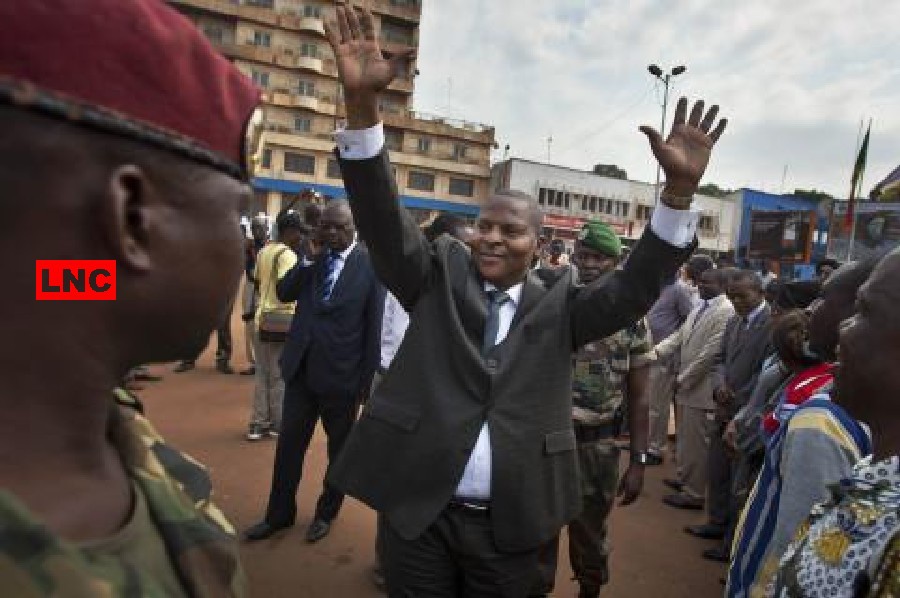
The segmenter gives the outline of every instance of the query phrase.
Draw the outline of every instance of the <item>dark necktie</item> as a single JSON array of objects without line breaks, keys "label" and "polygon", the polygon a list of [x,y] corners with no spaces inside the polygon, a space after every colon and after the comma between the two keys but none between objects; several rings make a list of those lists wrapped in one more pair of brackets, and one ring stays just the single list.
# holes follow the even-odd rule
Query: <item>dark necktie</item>
[{"label": "dark necktie", "polygon": [[485,327],[483,341],[482,354],[485,355],[495,346],[500,326],[500,309],[510,298],[508,294],[502,291],[496,290],[486,291],[488,302],[488,312]]},{"label": "dark necktie", "polygon": [[692,329],[693,327],[694,329],[702,318],[705,312],[708,308],[710,303],[709,300],[704,300],[703,304],[698,311],[698,312],[693,323]]},{"label": "dark necktie", "polygon": [[326,276],[323,282],[321,298],[325,301],[330,300],[337,277],[337,267],[340,256],[338,252],[331,250],[327,253],[326,262]]}]

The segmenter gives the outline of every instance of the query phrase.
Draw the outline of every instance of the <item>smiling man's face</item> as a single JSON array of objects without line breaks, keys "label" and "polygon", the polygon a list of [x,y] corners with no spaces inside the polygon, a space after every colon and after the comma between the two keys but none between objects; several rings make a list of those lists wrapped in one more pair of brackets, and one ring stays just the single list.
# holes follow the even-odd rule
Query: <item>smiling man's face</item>
[{"label": "smiling man's face", "polygon": [[473,255],[479,271],[484,280],[504,290],[524,280],[530,266],[537,247],[536,221],[532,206],[527,199],[513,196],[495,195],[488,199],[481,211],[472,243]]}]

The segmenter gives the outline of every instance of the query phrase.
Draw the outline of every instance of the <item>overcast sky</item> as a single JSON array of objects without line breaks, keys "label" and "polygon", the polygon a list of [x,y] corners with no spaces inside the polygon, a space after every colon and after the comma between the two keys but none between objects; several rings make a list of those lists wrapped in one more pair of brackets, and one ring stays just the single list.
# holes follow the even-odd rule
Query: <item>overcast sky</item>
[{"label": "overcast sky", "polygon": [[494,125],[500,145],[510,144],[512,156],[547,161],[547,137],[552,136],[551,162],[587,170],[597,163],[617,163],[634,180],[653,181],[656,168],[644,138],[636,129],[641,124],[660,125],[662,89],[647,72],[647,64],[656,63],[665,69],[684,63],[688,72],[672,80],[672,98],[682,94],[719,103],[730,122],[704,179],[726,187],[750,187],[780,193],[785,166],[788,170],[783,189],[818,188],[838,196],[847,196],[861,118],[874,118],[865,193],[900,162],[900,61],[896,26],[900,21],[900,2],[816,0],[773,1],[697,0],[424,0],[416,109]]}]

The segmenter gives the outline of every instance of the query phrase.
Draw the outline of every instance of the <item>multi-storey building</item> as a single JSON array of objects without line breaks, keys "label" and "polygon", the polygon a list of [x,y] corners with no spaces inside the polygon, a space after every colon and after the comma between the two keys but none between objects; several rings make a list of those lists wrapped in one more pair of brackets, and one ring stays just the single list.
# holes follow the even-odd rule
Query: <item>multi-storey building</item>
[{"label": "multi-storey building", "polygon": [[[628,244],[638,239],[649,222],[655,202],[656,188],[653,184],[604,176],[571,168],[512,158],[494,166],[492,188],[508,188],[528,193],[536,197],[544,214],[544,234],[550,238],[562,238],[571,246],[579,230],[586,220],[596,218],[610,224]],[[700,250],[717,255],[734,250],[734,231],[737,225],[735,219],[739,215],[732,200],[697,194],[694,199],[694,208],[701,212],[697,233]]]},{"label": "multi-storey building", "polygon": [[[334,18],[333,2],[326,0],[169,0],[170,4],[194,21],[216,47],[263,89],[264,111],[259,165],[253,182],[258,197],[254,212],[276,213],[287,199],[309,190],[331,197],[345,196],[334,152],[333,132],[345,114],[334,56],[324,34],[324,20]],[[407,207],[428,210],[436,209],[474,215],[490,189],[490,152],[494,142],[494,128],[417,113],[412,110],[415,64],[408,64],[381,97],[380,105],[400,193]],[[370,0],[377,32],[384,53],[389,56],[418,47],[421,0]]]}]

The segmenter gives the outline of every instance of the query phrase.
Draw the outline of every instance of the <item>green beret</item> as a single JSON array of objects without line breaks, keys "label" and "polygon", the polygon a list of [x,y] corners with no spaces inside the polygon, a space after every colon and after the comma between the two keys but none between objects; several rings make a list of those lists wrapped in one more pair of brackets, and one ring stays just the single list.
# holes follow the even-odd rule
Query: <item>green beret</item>
[{"label": "green beret", "polygon": [[620,257],[622,252],[622,244],[619,237],[610,226],[599,220],[594,219],[585,223],[578,237],[581,243],[590,248],[616,258]]}]

